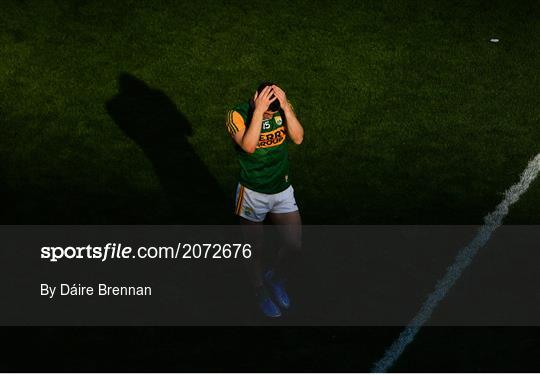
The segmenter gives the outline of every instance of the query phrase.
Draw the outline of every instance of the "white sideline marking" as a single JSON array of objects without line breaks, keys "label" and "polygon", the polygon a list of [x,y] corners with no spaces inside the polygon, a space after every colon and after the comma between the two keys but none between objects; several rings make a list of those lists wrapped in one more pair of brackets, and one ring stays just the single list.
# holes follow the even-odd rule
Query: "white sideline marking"
[{"label": "white sideline marking", "polygon": [[446,295],[450,289],[469,265],[476,254],[489,240],[494,231],[502,224],[503,219],[507,216],[510,206],[519,200],[521,195],[525,193],[540,171],[540,153],[529,162],[527,167],[522,174],[519,182],[508,189],[505,193],[504,199],[499,204],[494,211],[484,217],[484,223],[470,243],[458,253],[454,261],[447,269],[446,273],[437,283],[433,292],[429,294],[416,315],[387,350],[382,358],[374,364],[371,371],[376,373],[385,372],[390,369],[403,352],[408,344],[412,342],[419,330],[431,316],[438,304]]}]

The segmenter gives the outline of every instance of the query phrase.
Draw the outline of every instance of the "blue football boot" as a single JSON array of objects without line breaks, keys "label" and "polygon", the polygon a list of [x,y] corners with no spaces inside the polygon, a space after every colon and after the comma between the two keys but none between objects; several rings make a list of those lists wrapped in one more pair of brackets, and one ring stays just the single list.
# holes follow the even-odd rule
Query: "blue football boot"
[{"label": "blue football boot", "polygon": [[271,269],[265,273],[264,278],[267,284],[270,288],[275,299],[278,303],[280,307],[287,309],[290,307],[290,300],[284,286],[285,280],[280,278],[277,278],[274,271]]},{"label": "blue football boot", "polygon": [[270,318],[277,318],[281,316],[281,312],[278,306],[274,302],[271,298],[269,292],[265,287],[262,287],[257,290],[256,294],[259,304],[259,306],[264,315]]}]

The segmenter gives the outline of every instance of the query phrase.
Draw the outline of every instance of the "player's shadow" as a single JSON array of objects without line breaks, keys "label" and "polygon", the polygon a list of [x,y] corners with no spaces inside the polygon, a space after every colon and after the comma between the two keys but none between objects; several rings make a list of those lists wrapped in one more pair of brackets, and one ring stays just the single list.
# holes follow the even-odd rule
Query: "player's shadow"
[{"label": "player's shadow", "polygon": [[[107,112],[125,135],[137,144],[151,163],[160,182],[166,201],[163,205],[167,212],[160,224],[170,223],[189,224],[230,224],[233,218],[232,210],[217,182],[187,140],[193,133],[193,128],[185,116],[180,112],[175,104],[163,91],[151,87],[133,75],[123,73],[118,78],[118,93],[106,103]],[[168,280],[174,287],[175,298],[185,302],[184,316],[200,319],[210,319],[221,304],[221,309],[227,309],[229,305],[224,297],[240,299],[237,295],[231,296],[230,290],[239,290],[238,285],[242,285],[243,275],[238,269],[239,265],[233,263],[217,262],[212,264],[202,262],[182,265]],[[206,146],[211,150],[212,144]]]},{"label": "player's shadow", "polygon": [[122,131],[140,147],[152,164],[166,198],[163,206],[166,207],[168,222],[187,224],[227,223],[229,210],[225,197],[217,182],[187,140],[193,133],[192,126],[184,115],[179,111],[174,103],[163,91],[149,87],[145,82],[128,73],[121,73],[118,78],[118,94],[106,103],[106,110]]}]

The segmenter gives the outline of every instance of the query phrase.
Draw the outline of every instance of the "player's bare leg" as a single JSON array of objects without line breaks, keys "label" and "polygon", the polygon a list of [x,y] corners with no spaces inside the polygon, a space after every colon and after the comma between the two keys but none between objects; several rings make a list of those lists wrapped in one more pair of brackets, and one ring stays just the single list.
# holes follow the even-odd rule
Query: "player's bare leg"
[{"label": "player's bare leg", "polygon": [[260,308],[267,317],[276,318],[281,316],[281,311],[271,298],[270,294],[264,283],[264,279],[262,261],[262,254],[264,230],[262,222],[254,222],[240,217],[241,228],[244,236],[244,240],[252,245],[252,254],[250,258],[245,260],[245,265],[253,286],[256,298],[257,298]]},{"label": "player's bare leg", "polygon": [[283,244],[278,253],[276,263],[276,270],[289,274],[287,264],[287,260],[293,258],[297,258],[302,246],[302,228],[301,217],[299,211],[293,211],[295,212],[277,214],[273,213],[268,214],[269,218],[274,225],[276,225],[283,243]]},{"label": "player's bare leg", "polygon": [[243,236],[247,243],[251,244],[252,254],[250,258],[245,261],[246,270],[255,289],[262,287],[264,284],[263,278],[262,255],[263,237],[264,235],[263,230],[264,230],[262,222],[254,222],[240,217],[239,219]]},{"label": "player's bare leg", "polygon": [[269,218],[279,232],[283,245],[279,250],[273,268],[269,270],[265,273],[265,280],[271,287],[273,293],[280,306],[284,308],[289,308],[290,304],[289,297],[285,289],[285,283],[291,276],[298,263],[299,256],[301,248],[302,234],[301,218],[299,212],[294,212],[279,214],[270,214]]}]

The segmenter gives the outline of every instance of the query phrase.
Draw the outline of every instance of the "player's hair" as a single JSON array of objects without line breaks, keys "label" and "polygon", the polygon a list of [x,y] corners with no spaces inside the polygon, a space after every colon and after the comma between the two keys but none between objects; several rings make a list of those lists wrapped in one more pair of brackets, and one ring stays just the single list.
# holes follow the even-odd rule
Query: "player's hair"
[{"label": "player's hair", "polygon": [[[260,94],[261,92],[265,87],[275,85],[275,83],[270,81],[264,81],[260,83],[257,89],[257,93]],[[275,112],[281,110],[281,109],[279,101],[277,99],[271,103],[268,109],[273,112]]]}]

